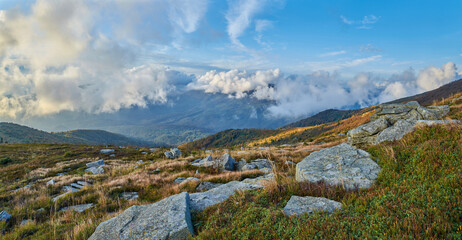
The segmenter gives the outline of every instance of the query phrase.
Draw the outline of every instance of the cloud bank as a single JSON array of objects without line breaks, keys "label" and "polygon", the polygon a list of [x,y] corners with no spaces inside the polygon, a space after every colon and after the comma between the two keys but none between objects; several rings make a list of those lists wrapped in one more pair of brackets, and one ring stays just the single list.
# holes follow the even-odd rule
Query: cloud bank
[{"label": "cloud bank", "polygon": [[410,69],[385,79],[381,78],[370,73],[361,73],[346,81],[341,79],[339,75],[320,70],[307,75],[293,75],[285,76],[279,69],[262,71],[251,73],[244,71],[233,70],[226,72],[209,71],[187,86],[191,89],[200,90],[209,93],[221,93],[236,98],[251,97],[261,100],[271,100],[276,103],[267,109],[269,117],[299,117],[309,115],[330,108],[341,108],[351,106],[357,106],[364,107],[431,90],[455,80],[458,76],[457,69],[453,62],[445,63],[441,68],[429,67],[416,74],[414,70]]}]

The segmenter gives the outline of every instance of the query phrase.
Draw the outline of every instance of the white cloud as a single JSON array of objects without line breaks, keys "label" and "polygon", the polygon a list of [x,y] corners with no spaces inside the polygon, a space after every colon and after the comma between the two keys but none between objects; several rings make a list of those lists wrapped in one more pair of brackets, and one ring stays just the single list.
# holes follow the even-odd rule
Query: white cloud
[{"label": "white cloud", "polygon": [[318,55],[321,57],[327,57],[340,55],[348,53],[344,50],[342,50],[340,51],[329,52],[322,54]]},{"label": "white cloud", "polygon": [[417,79],[417,86],[419,87],[419,91],[422,92],[431,90],[448,83],[454,80],[458,74],[456,65],[452,62],[448,62],[441,67],[443,68],[429,67],[422,71]]},{"label": "white cloud", "polygon": [[[112,6],[113,2],[96,2],[80,0],[71,1],[63,0],[39,0],[30,5],[30,11],[8,10],[0,11],[0,116],[4,117],[17,118],[51,114],[63,111],[84,111],[94,113],[116,111],[134,106],[144,107],[151,103],[166,103],[168,94],[176,89],[175,85],[190,81],[191,77],[179,72],[168,69],[162,66],[133,64],[136,60],[135,55],[143,46],[133,45],[125,41],[119,42],[102,33],[97,19],[101,18],[102,7]],[[185,33],[189,33],[197,29],[198,23],[204,14],[207,1],[188,1],[158,1],[154,2],[134,1],[126,4],[149,7],[156,6],[163,7],[163,16],[168,16],[169,24],[176,27],[169,31],[177,32],[176,28]],[[114,15],[131,14],[129,8],[114,13]],[[184,10],[180,10],[179,5],[190,6]]]},{"label": "white cloud", "polygon": [[259,33],[260,33],[272,27],[273,26],[273,22],[269,20],[261,19],[255,21],[255,31]]},{"label": "white cloud", "polygon": [[228,23],[227,30],[229,36],[232,43],[239,47],[244,47],[238,38],[242,35],[247,28],[248,28],[256,14],[263,10],[263,8],[267,0],[234,0],[236,1],[228,0],[229,8],[225,16]]},{"label": "white cloud", "polygon": [[375,55],[369,57],[353,59],[347,59],[349,60],[342,59],[331,61],[330,61],[308,62],[304,63],[304,68],[308,68],[314,71],[318,70],[331,71],[339,70],[341,69],[354,67],[369,63],[374,62],[381,60],[382,56],[380,55]]},{"label": "white cloud", "polygon": [[341,14],[340,18],[344,24],[357,26],[358,29],[371,29],[373,24],[377,23],[379,20],[381,18],[372,14],[371,14],[366,16],[365,16],[360,20],[351,20],[342,15]]}]

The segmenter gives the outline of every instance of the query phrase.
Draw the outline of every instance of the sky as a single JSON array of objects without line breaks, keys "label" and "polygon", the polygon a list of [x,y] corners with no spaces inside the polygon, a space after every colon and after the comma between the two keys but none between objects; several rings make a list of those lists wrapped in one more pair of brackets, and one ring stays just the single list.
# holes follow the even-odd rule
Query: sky
[{"label": "sky", "polygon": [[394,0],[381,1],[339,0],[335,1],[281,0],[32,0],[0,0],[0,119],[17,119],[48,115],[68,111],[99,113],[116,112],[125,108],[146,107],[152,104],[168,104],[173,93],[195,90],[210,94],[225,94],[232,98],[253,98],[275,102],[267,110],[267,117],[297,117],[306,116],[328,108],[340,108],[348,106],[366,106],[431,90],[459,78],[461,74],[457,67],[462,63],[462,33],[460,13],[462,1],[456,0],[439,1],[419,0],[398,1]]}]

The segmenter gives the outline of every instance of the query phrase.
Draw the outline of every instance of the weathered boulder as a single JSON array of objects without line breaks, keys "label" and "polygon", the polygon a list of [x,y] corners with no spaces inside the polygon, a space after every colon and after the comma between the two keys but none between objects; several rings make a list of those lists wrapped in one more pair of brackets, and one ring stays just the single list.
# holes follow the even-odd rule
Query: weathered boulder
[{"label": "weathered boulder", "polygon": [[49,180],[46,184],[47,185],[54,185],[56,183],[54,179]]},{"label": "weathered boulder", "polygon": [[215,161],[214,160],[211,155],[208,155],[207,157],[201,160],[197,161],[197,160],[192,163],[193,166],[204,167],[212,167],[216,165]]},{"label": "weathered boulder", "polygon": [[100,153],[105,154],[112,153],[116,151],[113,149],[102,149],[101,148]]},{"label": "weathered boulder", "polygon": [[237,181],[234,181],[227,183],[212,189],[205,192],[195,193],[190,194],[191,202],[191,210],[201,211],[208,207],[222,202],[226,200],[238,190],[251,190],[261,188],[264,186],[257,184],[246,183]]},{"label": "weathered boulder", "polygon": [[215,183],[209,182],[205,181],[207,182],[201,182],[196,188],[197,191],[200,191],[209,190],[217,187],[223,185],[222,183]]},{"label": "weathered boulder", "polygon": [[391,141],[401,139],[406,134],[412,131],[419,120],[433,120],[440,119],[449,112],[449,106],[431,106],[427,108],[420,106],[418,102],[412,101],[405,104],[382,104],[378,110],[370,117],[371,121],[356,128],[351,130],[347,133],[348,137],[348,143],[355,145],[366,145],[377,144],[384,141]]},{"label": "weathered boulder", "polygon": [[102,223],[97,227],[94,233],[90,236],[89,240],[118,239],[173,239],[188,239],[194,232],[191,220],[190,209],[190,201],[188,192],[184,192],[179,194],[171,196],[153,204],[139,206],[137,205],[131,207],[126,210],[120,215]]},{"label": "weathered boulder", "polygon": [[178,178],[174,180],[174,183],[178,184],[182,184],[193,181],[200,181],[200,179],[193,177],[186,178],[182,177],[178,177]]},{"label": "weathered boulder", "polygon": [[247,178],[242,181],[242,182],[256,184],[262,185],[269,181],[274,181],[275,179],[274,175],[273,173],[269,173],[264,175],[263,175],[256,178]]},{"label": "weathered boulder", "polygon": [[342,209],[342,204],[339,202],[320,197],[312,197],[308,196],[306,197],[292,196],[283,210],[288,216],[298,215],[306,213],[310,214],[316,211],[323,211],[331,213],[338,209]]},{"label": "weathered boulder", "polygon": [[173,158],[177,158],[181,156],[182,153],[181,152],[178,148],[171,148],[170,151],[173,155]]},{"label": "weathered boulder", "polygon": [[247,161],[245,159],[241,159],[236,165],[236,170],[241,171],[243,171],[244,166],[248,165],[247,164]]},{"label": "weathered boulder", "polygon": [[62,208],[58,211],[73,211],[71,210],[81,213],[90,208],[93,206],[93,203],[89,203],[91,204],[86,204],[76,205]]},{"label": "weathered boulder", "polygon": [[362,188],[369,188],[374,181],[376,179],[381,168],[373,161],[368,153],[360,149],[358,149],[348,144],[344,143],[333,147],[320,150],[312,153],[296,165],[296,181],[304,181],[317,182],[322,180],[328,184],[333,185],[343,185],[344,187],[349,189],[357,187]]},{"label": "weathered boulder", "polygon": [[253,170],[258,169],[266,173],[268,173],[272,171],[272,162],[267,159],[257,159],[253,160],[249,163],[240,161],[238,165],[237,170],[242,171]]},{"label": "weathered boulder", "polygon": [[164,155],[168,158],[173,159],[174,158],[173,154],[169,151],[168,152],[164,152]]}]

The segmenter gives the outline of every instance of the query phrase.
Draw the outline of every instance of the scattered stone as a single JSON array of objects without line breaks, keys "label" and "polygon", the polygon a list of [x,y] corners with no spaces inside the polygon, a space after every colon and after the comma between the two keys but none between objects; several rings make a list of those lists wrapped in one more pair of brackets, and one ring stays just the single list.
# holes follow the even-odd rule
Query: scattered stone
[{"label": "scattered stone", "polygon": [[217,187],[223,185],[222,183],[215,183],[209,182],[205,181],[207,182],[201,182],[196,188],[197,191],[200,191],[209,190]]},{"label": "scattered stone", "polygon": [[82,189],[84,186],[77,183],[71,183],[71,187],[77,188],[78,189]]},{"label": "scattered stone", "polygon": [[345,136],[347,134],[343,133],[339,133],[338,136]]},{"label": "scattered stone", "polygon": [[263,175],[256,178],[248,178],[243,180],[242,182],[246,183],[257,184],[262,185],[269,181],[274,181],[275,179],[274,175],[273,173],[270,173]]},{"label": "scattered stone", "polygon": [[241,159],[237,164],[236,169],[239,171],[243,171],[243,168],[247,165],[247,161],[245,159]]},{"label": "scattered stone", "polygon": [[12,216],[5,211],[1,211],[0,214],[0,221],[8,221]]},{"label": "scattered stone", "polygon": [[179,194],[171,196],[160,201],[152,204],[140,206],[135,205],[127,209],[120,215],[102,223],[97,227],[94,233],[90,236],[89,240],[112,239],[188,239],[194,232],[191,220],[189,195],[186,191]]},{"label": "scattered stone", "polygon": [[47,185],[54,185],[56,183],[54,179],[49,180],[46,184]]},{"label": "scattered stone", "polygon": [[150,148],[149,151],[153,152],[159,150],[156,148]]},{"label": "scattered stone", "polygon": [[168,158],[173,159],[177,158],[181,156],[181,151],[177,148],[171,148],[169,152],[165,152],[164,155]]},{"label": "scattered stone", "polygon": [[91,184],[84,181],[77,181],[77,184],[84,186],[91,186]]},{"label": "scattered stone", "polygon": [[200,159],[197,159],[191,162],[191,164],[198,163],[203,159],[198,158]]},{"label": "scattered stone", "polygon": [[121,198],[127,200],[134,200],[139,198],[139,196],[137,192],[124,192],[121,194]]},{"label": "scattered stone", "polygon": [[64,176],[66,174],[64,173],[58,173],[55,175],[60,176]]},{"label": "scattered stone", "polygon": [[217,164],[214,160],[211,155],[208,155],[207,157],[203,159],[198,162],[193,162],[192,164],[193,166],[202,167],[213,167],[217,166]]},{"label": "scattered stone", "polygon": [[268,173],[272,171],[272,164],[269,160],[265,159],[257,159],[253,160],[249,163],[244,164],[243,162],[239,162],[238,166],[238,170],[243,171],[258,169],[263,172]]},{"label": "scattered stone", "polygon": [[80,189],[70,186],[64,186],[63,189],[64,192],[76,192],[80,190]]},{"label": "scattered stone", "polygon": [[338,209],[342,209],[342,204],[339,202],[320,197],[312,197],[308,196],[306,197],[292,196],[283,210],[287,215],[291,216],[298,215],[306,213],[310,214],[316,211],[323,211],[331,213]]},{"label": "scattered stone", "polygon": [[161,170],[159,168],[154,170],[154,174],[156,174],[160,173]]},{"label": "scattered stone", "polygon": [[102,166],[105,165],[104,160],[100,160],[92,162],[86,164],[87,168],[96,167]]},{"label": "scattered stone", "polygon": [[32,220],[30,219],[25,219],[21,221],[20,226],[24,226],[30,223],[32,223]]},{"label": "scattered stone", "polygon": [[245,154],[249,152],[246,151],[238,151],[237,154]]},{"label": "scattered stone", "polygon": [[200,179],[193,177],[186,178],[182,177],[178,177],[178,178],[174,180],[174,183],[179,184],[184,184],[191,181],[200,181]]},{"label": "scattered stone", "polygon": [[144,151],[140,153],[143,155],[146,155],[148,153]]},{"label": "scattered stone", "polygon": [[143,160],[139,160],[135,163],[139,164],[143,164],[145,162]]},{"label": "scattered stone", "polygon": [[258,147],[259,150],[267,150],[271,148],[268,147]]},{"label": "scattered stone", "polygon": [[97,174],[103,174],[105,172],[103,166],[98,166],[100,167],[92,167],[85,170],[86,171],[91,172],[91,173],[96,175]]},{"label": "scattered stone", "polygon": [[101,148],[100,153],[105,154],[112,153],[116,151],[113,149],[102,149]]},{"label": "scattered stone", "polygon": [[235,159],[230,156],[229,153],[224,153],[220,158],[216,160],[217,162],[218,168],[221,170],[226,170],[233,171],[235,168]]},{"label": "scattered stone", "polygon": [[211,154],[212,152],[213,154],[213,150],[206,150],[205,153]]},{"label": "scattered stone", "polygon": [[376,178],[381,168],[373,161],[368,153],[360,149],[358,149],[346,143],[341,144],[330,148],[328,148],[318,151],[312,153],[296,165],[296,181],[304,181],[317,182],[322,180],[328,184],[333,185],[342,185],[346,188],[351,189],[356,187],[363,188],[369,188]]},{"label": "scattered stone", "polygon": [[86,210],[92,207],[93,205],[93,203],[89,203],[91,204],[84,204],[72,206],[62,208],[58,211],[71,211],[73,210],[77,212],[82,213]]},{"label": "scattered stone", "polygon": [[197,169],[195,173],[195,175],[198,175],[199,174],[199,170]]},{"label": "scattered stone", "polygon": [[114,154],[110,154],[109,157],[115,157],[117,155]]},{"label": "scattered stone", "polygon": [[256,189],[264,187],[263,186],[256,184],[247,183],[235,181],[230,182],[214,188],[205,192],[196,193],[190,194],[191,202],[191,210],[201,211],[208,207],[222,202],[229,198],[229,196],[233,195],[236,191],[241,190],[251,190]]}]

